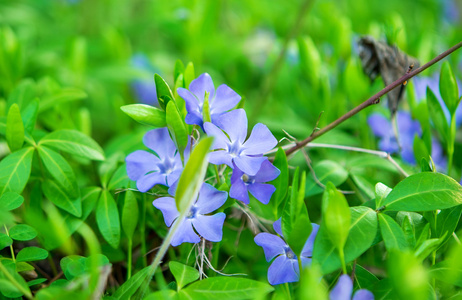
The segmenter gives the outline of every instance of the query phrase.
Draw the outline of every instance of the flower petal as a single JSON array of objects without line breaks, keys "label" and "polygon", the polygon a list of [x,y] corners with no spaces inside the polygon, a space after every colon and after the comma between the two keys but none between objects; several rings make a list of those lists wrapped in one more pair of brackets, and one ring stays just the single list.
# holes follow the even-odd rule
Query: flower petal
[{"label": "flower petal", "polygon": [[334,287],[331,291],[329,295],[329,299],[332,300],[350,300],[351,298],[352,293],[353,289],[353,284],[349,276],[345,274],[343,274],[338,280],[337,284]]},{"label": "flower petal", "polygon": [[228,138],[222,130],[215,125],[209,122],[205,122],[207,123],[204,123],[204,131],[205,131],[207,135],[212,136],[214,137],[214,141],[211,149],[227,149],[228,147],[229,140]]},{"label": "flower petal", "polygon": [[186,107],[188,113],[193,112],[201,113],[200,112],[199,100],[191,93],[191,92],[184,88],[179,88],[178,87],[177,92],[180,97],[184,99]]},{"label": "flower petal", "polygon": [[260,168],[260,169],[255,176],[255,181],[258,182],[263,183],[271,181],[275,179],[279,176],[280,172],[280,170],[273,165],[269,160],[265,160],[262,164]]},{"label": "flower petal", "polygon": [[375,136],[382,137],[390,136],[393,135],[393,130],[391,124],[387,118],[386,119],[383,115],[376,113],[372,113],[369,117],[367,121]]},{"label": "flower petal", "polygon": [[312,257],[312,253],[316,236],[317,236],[318,231],[320,226],[318,224],[312,223],[311,222],[312,228],[312,230],[301,252],[301,256],[304,257]]},{"label": "flower petal", "polygon": [[237,167],[242,171],[247,174],[251,176],[254,176],[259,170],[263,161],[267,160],[267,158],[262,156],[253,157],[253,156],[240,155],[240,156],[234,158],[233,160]]},{"label": "flower petal", "polygon": [[281,226],[281,218],[278,219],[278,220],[273,223],[273,228],[277,234],[278,233],[282,238],[283,236]]},{"label": "flower petal", "polygon": [[220,114],[229,110],[235,107],[239,102],[241,98],[236,92],[226,85],[223,84],[218,87],[216,91],[216,95],[211,105],[211,114]]},{"label": "flower petal", "polygon": [[216,123],[221,129],[227,133],[230,138],[231,142],[238,142],[239,144],[243,144],[247,135],[247,117],[245,111],[242,109],[238,109],[222,114]]},{"label": "flower petal", "polygon": [[166,185],[169,187],[178,180],[183,170],[183,168],[182,168],[174,170],[172,173],[171,173],[167,175],[166,181]]},{"label": "flower petal", "polygon": [[136,183],[137,187],[140,192],[146,192],[150,189],[157,184],[167,185],[166,184],[166,176],[157,172],[155,172],[146,175],[138,179]]},{"label": "flower petal", "polygon": [[212,79],[208,73],[203,73],[197,78],[192,81],[189,86],[189,90],[196,96],[201,104],[204,102],[205,91],[209,93],[209,99],[213,99],[215,90],[214,85]]},{"label": "flower petal", "polygon": [[264,233],[260,233],[255,236],[254,240],[257,245],[262,247],[264,251],[265,257],[268,262],[272,260],[275,256],[280,255],[285,253],[284,248],[287,246],[285,242],[279,237],[273,234],[262,232]]},{"label": "flower petal", "polygon": [[211,185],[206,183],[203,183],[200,190],[198,198],[196,204],[195,204],[198,208],[197,213],[204,215],[210,213],[221,207],[226,201],[228,196],[227,192],[218,190]]},{"label": "flower petal", "polygon": [[153,206],[160,210],[162,213],[164,218],[165,224],[169,227],[170,227],[175,219],[179,217],[179,213],[176,207],[175,199],[171,197],[162,197],[153,201]]},{"label": "flower petal", "polygon": [[126,156],[126,168],[128,177],[132,180],[136,181],[147,173],[151,171],[159,171],[157,165],[160,161],[158,157],[153,154],[143,150],[138,150]]},{"label": "flower petal", "polygon": [[300,279],[294,267],[294,263],[284,255],[280,255],[282,256],[277,257],[274,261],[270,266],[268,270],[268,280],[271,285],[275,285],[290,282],[296,282]]},{"label": "flower petal", "polygon": [[[247,187],[245,183],[241,180],[239,179],[233,182],[231,179],[232,184],[230,189],[229,194],[230,197],[241,201],[245,204],[249,204],[249,197]],[[234,170],[233,172],[233,177],[234,175]],[[233,169],[236,170],[237,168]]]},{"label": "flower petal", "polygon": [[185,118],[185,123],[186,123],[190,125],[196,125],[194,124],[201,126],[202,129],[203,127],[203,117],[200,113],[196,112],[192,111],[194,112],[188,112]]},{"label": "flower petal", "polygon": [[173,157],[177,149],[170,136],[167,127],[151,130],[146,133],[143,138],[143,142],[146,146],[154,151],[159,157],[162,161],[166,157]]},{"label": "flower petal", "polygon": [[356,291],[352,299],[353,300],[374,300],[374,296],[370,291],[363,289],[359,289],[361,290]]},{"label": "flower petal", "polygon": [[155,106],[158,106],[158,102],[157,98],[156,87],[155,83],[150,81],[137,80],[132,83],[132,87],[134,91],[139,102]]},{"label": "flower petal", "polygon": [[192,223],[195,229],[199,235],[205,238],[206,240],[214,242],[218,242],[222,240],[223,230],[223,224],[226,217],[224,213],[221,212],[210,216],[202,215],[197,215],[195,219],[192,219]]},{"label": "flower petal", "polygon": [[264,204],[268,204],[272,195],[275,191],[276,189],[273,185],[269,184],[257,183],[252,184],[248,185],[248,189],[251,194],[259,201]]},{"label": "flower petal", "polygon": [[209,153],[209,157],[208,158],[210,163],[217,165],[225,164],[232,168],[233,167],[231,155],[227,152],[223,150],[217,150],[219,151],[214,151]]},{"label": "flower petal", "polygon": [[244,153],[247,155],[261,155],[270,150],[274,148],[278,143],[276,139],[266,125],[258,123],[253,128],[249,138],[243,145],[244,149],[242,153]]},{"label": "flower petal", "polygon": [[171,244],[173,246],[177,246],[185,242],[194,243],[199,243],[200,241],[200,237],[195,233],[193,229],[191,220],[186,218],[178,228],[177,232],[174,235],[172,239]]}]

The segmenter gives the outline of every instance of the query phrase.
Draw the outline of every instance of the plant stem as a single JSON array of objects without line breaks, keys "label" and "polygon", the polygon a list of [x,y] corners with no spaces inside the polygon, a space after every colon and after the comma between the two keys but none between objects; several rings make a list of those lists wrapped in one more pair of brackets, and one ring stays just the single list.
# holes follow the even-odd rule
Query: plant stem
[{"label": "plant stem", "polygon": [[131,278],[132,268],[132,238],[129,238],[128,241],[128,247],[127,270],[127,280]]},{"label": "plant stem", "polygon": [[318,131],[314,132],[309,136],[302,141],[298,143],[293,147],[287,150],[286,153],[287,156],[293,153],[306,145],[315,139],[321,136],[334,128],[346,120],[357,114],[357,113],[370,106],[376,104],[380,102],[380,97],[385,95],[392,90],[402,84],[406,81],[420,73],[450,54],[461,47],[462,47],[462,42],[459,43],[442,53],[427,63],[411,72],[406,74],[395,81],[368,99],[345,114],[325,127]]},{"label": "plant stem", "polygon": [[347,274],[346,264],[345,261],[344,252],[343,248],[338,248],[340,259],[341,261],[343,274]]},{"label": "plant stem", "polygon": [[[10,248],[11,254],[13,262],[16,263],[14,252],[13,246],[11,243]],[[7,235],[8,236],[9,236],[9,232],[5,224],[4,226],[5,231]]]},{"label": "plant stem", "polygon": [[456,131],[456,122],[455,113],[451,118],[450,132],[447,146],[448,158],[448,167],[447,172],[448,176],[451,176],[452,167],[453,163],[454,147]]},{"label": "plant stem", "polygon": [[144,193],[142,196],[141,202],[142,200],[141,207],[141,212],[140,224],[139,228],[140,228],[141,248],[141,255],[143,263],[143,266],[146,267],[147,265],[147,259],[146,254],[147,256],[146,238],[145,233],[146,233],[145,229],[146,225],[146,196]]}]

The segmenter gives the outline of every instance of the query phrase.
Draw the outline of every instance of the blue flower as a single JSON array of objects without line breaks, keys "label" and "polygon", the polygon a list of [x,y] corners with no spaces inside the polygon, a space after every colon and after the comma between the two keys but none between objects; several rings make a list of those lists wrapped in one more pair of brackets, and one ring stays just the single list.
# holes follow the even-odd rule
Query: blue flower
[{"label": "blue flower", "polygon": [[[128,177],[132,180],[136,181],[137,187],[140,192],[146,192],[158,183],[169,187],[177,181],[183,169],[181,158],[168,132],[167,127],[148,131],[143,138],[143,143],[156,154],[142,150],[138,150],[130,154],[126,158],[126,166]],[[189,152],[185,151],[185,161],[189,155]]]},{"label": "blue flower", "polygon": [[[300,272],[297,257],[283,239],[281,227],[281,219],[280,219],[273,223],[273,228],[281,237],[273,234],[265,233],[259,233],[254,239],[255,243],[263,248],[265,255],[265,257],[268,262],[275,258],[268,270],[268,280],[271,285],[275,285],[290,282],[298,282]],[[312,231],[305,244],[302,250],[301,255],[302,266],[305,266],[311,263],[312,254],[315,238],[319,229],[319,225],[312,223]]]},{"label": "blue flower", "polygon": [[[221,207],[227,201],[227,193],[223,191],[219,191],[207,183],[203,183],[196,201],[186,217],[177,230],[171,242],[171,246],[177,246],[185,242],[192,243],[197,243],[201,241],[200,236],[209,241],[218,242],[222,240],[222,232],[223,224],[226,216],[222,211],[213,215],[207,215]],[[153,205],[163,213],[165,224],[169,227],[178,219],[179,213],[176,207],[175,199],[171,197],[162,197],[153,201]]]},{"label": "blue flower", "polygon": [[241,201],[246,204],[249,204],[249,197],[248,193],[250,192],[256,199],[264,204],[268,204],[269,200],[276,189],[273,185],[264,183],[276,179],[281,172],[266,159],[262,164],[260,170],[253,176],[248,175],[241,171],[238,167],[234,166],[233,173],[231,179],[231,187],[229,193],[230,197]]},{"label": "blue flower", "polygon": [[[413,121],[411,116],[408,112],[398,111],[397,116],[397,121],[399,144],[397,143],[391,122],[381,114],[375,113],[368,118],[368,123],[372,130],[375,136],[380,137],[379,148],[380,149],[389,153],[400,153],[403,160],[408,163],[412,164],[416,163],[413,151],[413,143],[415,135],[421,136],[422,132],[419,121]],[[436,139],[432,138],[432,153],[431,155],[434,162],[440,169],[445,169],[447,164],[446,158],[443,153],[443,150],[440,144]]]},{"label": "blue flower", "polygon": [[208,122],[204,124],[204,129],[207,134],[215,137],[214,143],[211,148],[218,151],[210,152],[209,162],[213,164],[225,164],[234,169],[233,162],[244,173],[251,176],[255,176],[260,169],[262,163],[268,159],[262,155],[273,148],[277,145],[277,141],[267,127],[260,123],[255,125],[248,139],[246,141],[247,131],[247,118],[244,109],[237,109],[221,115],[218,121],[218,127],[214,124]]},{"label": "blue flower", "polygon": [[337,283],[331,291],[329,295],[329,300],[373,300],[374,296],[371,292],[365,289],[361,289],[355,292],[352,299],[353,283],[349,276],[344,274],[339,278]]},{"label": "blue flower", "polygon": [[131,62],[133,67],[138,70],[149,74],[146,79],[137,79],[132,83],[132,87],[134,91],[139,102],[146,104],[158,106],[156,87],[153,76],[156,72],[155,68],[151,64],[147,57],[141,54],[137,54],[132,57]]},{"label": "blue flower", "polygon": [[191,125],[195,124],[203,127],[204,117],[203,107],[206,95],[208,93],[209,111],[212,123],[216,123],[219,116],[223,113],[235,107],[239,102],[241,98],[238,94],[226,85],[222,84],[215,90],[213,82],[209,74],[204,73],[190,83],[189,90],[182,88],[178,88],[177,91],[178,95],[184,99],[186,104],[187,114],[185,120],[186,123]]}]

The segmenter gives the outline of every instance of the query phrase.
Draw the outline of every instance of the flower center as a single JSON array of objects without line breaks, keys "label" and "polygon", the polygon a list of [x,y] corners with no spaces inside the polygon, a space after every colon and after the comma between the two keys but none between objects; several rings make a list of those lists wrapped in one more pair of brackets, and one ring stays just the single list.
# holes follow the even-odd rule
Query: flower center
[{"label": "flower center", "polygon": [[291,247],[285,246],[284,248],[285,254],[288,259],[297,259],[296,255],[294,253],[290,248]]},{"label": "flower center", "polygon": [[242,181],[247,185],[249,185],[255,183],[255,176],[250,176],[246,174],[243,174],[241,177]]},{"label": "flower center", "polygon": [[175,160],[173,160],[168,157],[166,157],[162,162],[158,164],[159,172],[164,175],[168,175],[173,172],[176,168],[176,165]]},{"label": "flower center", "polygon": [[186,218],[190,219],[194,219],[196,216],[197,212],[197,208],[196,206],[192,206],[189,212],[186,216]]},{"label": "flower center", "polygon": [[241,152],[241,146],[239,142],[237,141],[235,141],[228,146],[228,151],[232,158],[239,156]]}]

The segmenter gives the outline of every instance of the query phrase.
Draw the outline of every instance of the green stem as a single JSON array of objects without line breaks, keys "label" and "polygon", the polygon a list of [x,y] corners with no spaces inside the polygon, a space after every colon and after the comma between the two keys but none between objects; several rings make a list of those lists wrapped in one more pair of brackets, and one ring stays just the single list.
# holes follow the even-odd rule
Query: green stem
[{"label": "green stem", "polygon": [[127,270],[127,280],[131,278],[132,268],[132,238],[129,238],[128,241],[128,247]]},{"label": "green stem", "polygon": [[302,263],[300,254],[297,258],[299,269],[299,280],[301,283],[302,279]]},{"label": "green stem", "polygon": [[447,169],[448,176],[451,176],[452,167],[453,163],[454,147],[456,131],[456,119],[454,114],[451,118],[450,132],[448,142],[447,148],[448,154],[448,171]]},{"label": "green stem", "polygon": [[[10,248],[11,254],[13,262],[16,263],[14,252],[13,246],[11,243]],[[9,232],[5,224],[4,227],[4,228],[7,235],[9,236]]]},{"label": "green stem", "polygon": [[140,228],[141,251],[141,255],[143,263],[143,266],[146,267],[147,265],[147,259],[146,255],[147,251],[146,242],[145,230],[146,224],[146,204],[145,206],[146,200],[146,196],[144,193],[141,200],[142,201],[141,205],[141,209]]},{"label": "green stem", "polygon": [[[213,246],[213,251],[212,266],[216,269],[217,269],[218,263],[219,254],[220,250],[220,243],[214,243]],[[216,276],[217,273],[215,272],[211,272],[209,275],[209,277],[213,277]]]},{"label": "green stem", "polygon": [[218,166],[216,165],[214,165],[214,167],[216,175],[217,181],[217,185],[220,186],[221,184],[220,173],[219,175]]},{"label": "green stem", "polygon": [[342,266],[342,268],[343,274],[347,274],[346,264],[345,261],[344,252],[343,248],[339,248],[338,251],[339,249],[339,254]]},{"label": "green stem", "polygon": [[29,299],[34,299],[34,298],[31,293],[30,290],[25,289],[20,283],[16,281],[16,280],[8,271],[3,265],[4,264],[0,263],[0,269],[7,279],[9,279],[12,284],[23,294]]}]

